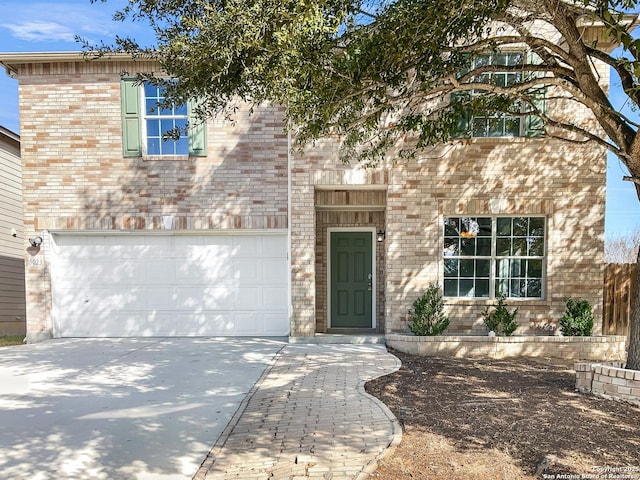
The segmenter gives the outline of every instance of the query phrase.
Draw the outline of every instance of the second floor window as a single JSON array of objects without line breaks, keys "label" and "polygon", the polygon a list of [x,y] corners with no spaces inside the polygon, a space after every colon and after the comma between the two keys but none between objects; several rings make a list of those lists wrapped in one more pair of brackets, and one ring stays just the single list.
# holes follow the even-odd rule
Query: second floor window
[{"label": "second floor window", "polygon": [[[522,126],[522,120],[520,116],[501,114],[492,114],[485,116],[474,116],[471,120],[471,136],[476,137],[515,137],[523,135]],[[481,55],[475,58],[472,65],[473,69],[485,66],[516,66],[522,64],[523,56],[522,52],[506,52],[504,53],[490,53]],[[481,74],[474,80],[481,83],[503,87],[507,87],[522,82],[522,72],[504,72],[496,71]],[[482,90],[473,90],[472,95],[482,95]]]},{"label": "second floor window", "polygon": [[[162,88],[149,84],[145,84],[144,89],[146,141],[146,155],[189,155],[189,143],[186,129],[188,118],[187,105],[164,107],[159,106],[165,98]],[[167,132],[175,132],[180,138],[166,138]]]},{"label": "second floor window", "polygon": [[[206,123],[197,119],[193,113],[195,109],[194,102],[190,101],[185,105],[165,107],[160,105],[164,99],[163,89],[149,83],[142,83],[136,78],[122,78],[121,85],[122,141],[124,157],[170,157],[206,156],[207,152],[206,140],[207,127]],[[176,138],[167,138],[167,132],[174,132],[178,134]]]},{"label": "second floor window", "polygon": [[[511,114],[503,112],[490,112],[483,114],[468,115],[460,120],[458,128],[462,135],[473,137],[510,137],[539,136],[543,131],[542,123],[539,117],[532,115],[523,115],[531,107],[521,102],[515,102],[510,105]],[[521,83],[526,80],[524,71],[512,68],[524,64],[525,54],[521,52],[491,52],[479,55],[473,59],[470,70],[491,66],[497,68],[482,73],[472,78],[471,82],[502,87],[509,87]],[[453,94],[452,98],[477,98],[489,94],[489,90],[477,89]],[[544,108],[544,95],[542,90],[531,96],[539,97],[536,102],[538,108]],[[510,68],[500,72],[501,66]]]}]

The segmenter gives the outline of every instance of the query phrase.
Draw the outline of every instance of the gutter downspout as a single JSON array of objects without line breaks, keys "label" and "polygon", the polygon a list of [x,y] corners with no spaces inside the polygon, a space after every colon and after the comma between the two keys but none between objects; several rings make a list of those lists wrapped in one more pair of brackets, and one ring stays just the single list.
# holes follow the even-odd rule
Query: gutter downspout
[{"label": "gutter downspout", "polygon": [[292,165],[291,142],[291,124],[288,120],[287,129],[287,203],[287,256],[288,268],[287,283],[289,333],[289,337],[291,334],[291,324],[293,312],[292,297],[292,234],[292,217],[291,204],[292,181],[291,174]]}]

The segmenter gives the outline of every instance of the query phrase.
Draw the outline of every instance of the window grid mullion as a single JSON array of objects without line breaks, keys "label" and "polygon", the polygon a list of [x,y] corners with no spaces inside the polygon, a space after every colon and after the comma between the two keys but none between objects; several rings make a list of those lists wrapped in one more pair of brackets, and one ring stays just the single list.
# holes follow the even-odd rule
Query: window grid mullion
[{"label": "window grid mullion", "polygon": [[[481,278],[489,280],[489,288],[486,293],[488,298],[495,299],[497,291],[497,278],[502,278],[506,283],[506,293],[512,298],[520,298],[541,299],[546,298],[546,282],[547,268],[546,261],[548,228],[546,218],[539,216],[506,216],[466,217],[470,219],[490,218],[490,235],[483,238],[490,238],[490,246],[489,255],[479,255],[478,245],[476,242],[473,254],[445,256],[443,257],[456,261],[457,268],[456,274],[450,277],[443,277],[456,282],[455,294],[461,298],[462,280],[466,285],[463,293],[473,292],[472,298],[483,298],[478,294],[479,270],[479,262],[488,260],[489,268],[488,276]],[[501,220],[510,219],[508,234],[501,237],[509,240],[509,255],[498,255],[498,221]],[[531,246],[527,240],[531,238],[536,238],[542,241],[542,255],[529,255]],[[513,255],[514,240],[527,239],[524,255]],[[514,218],[526,220],[526,235],[515,231]],[[542,233],[533,234],[531,221],[535,218],[543,219]],[[462,264],[465,260],[473,262],[473,268],[469,270],[470,264],[466,263],[467,273],[472,273],[471,277],[462,277]],[[498,273],[498,265],[501,260],[508,260],[507,268],[503,275]],[[459,228],[464,217],[444,217],[455,219]],[[459,241],[462,236],[456,237],[450,233],[447,238],[455,238]],[[539,261],[538,265],[532,267],[531,261]],[[517,281],[516,287],[512,292],[513,281]],[[532,274],[531,267],[535,268],[536,274]],[[445,231],[448,226],[445,220]],[[531,296],[532,291],[537,294]],[[450,283],[449,289],[454,286]]]}]

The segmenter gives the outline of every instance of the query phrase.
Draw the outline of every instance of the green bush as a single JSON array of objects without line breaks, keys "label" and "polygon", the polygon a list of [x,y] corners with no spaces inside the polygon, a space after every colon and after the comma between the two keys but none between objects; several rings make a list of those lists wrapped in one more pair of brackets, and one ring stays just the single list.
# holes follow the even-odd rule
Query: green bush
[{"label": "green bush", "polygon": [[418,336],[431,336],[438,335],[444,331],[449,326],[449,320],[447,316],[443,314],[444,305],[442,299],[439,286],[436,284],[431,284],[427,289],[424,294],[413,302],[413,308],[408,311],[410,324],[409,328],[411,332]]},{"label": "green bush", "polygon": [[574,299],[570,297],[565,297],[566,309],[564,314],[559,321],[560,329],[563,336],[590,336],[593,328],[594,318],[591,305],[587,300],[581,299]]},{"label": "green bush", "polygon": [[498,335],[511,336],[515,331],[519,325],[515,320],[519,308],[510,313],[505,304],[506,295],[502,294],[497,295],[498,303],[491,312],[489,311],[490,307],[486,307],[483,313],[483,319],[485,324],[489,330],[494,332]]}]

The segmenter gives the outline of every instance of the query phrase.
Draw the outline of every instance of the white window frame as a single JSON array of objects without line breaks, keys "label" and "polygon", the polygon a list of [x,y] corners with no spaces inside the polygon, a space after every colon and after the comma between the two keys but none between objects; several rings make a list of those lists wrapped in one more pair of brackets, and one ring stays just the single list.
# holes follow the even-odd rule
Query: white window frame
[{"label": "white window frame", "polygon": [[[478,116],[471,116],[469,120],[469,130],[471,138],[515,138],[526,137],[526,117],[521,116],[502,114],[504,115]],[[486,122],[495,119],[503,121],[510,119],[515,119],[519,120],[518,135],[504,134],[504,122],[503,125],[503,135],[474,135],[475,130],[474,126],[476,118],[483,118]],[[505,50],[507,51],[490,52],[480,55],[474,59],[471,69],[477,68],[476,61],[481,57],[489,56],[494,59],[496,55],[521,55],[523,64],[526,53],[520,50]],[[486,84],[490,85],[495,84],[492,79],[497,75],[503,75],[516,74],[511,72],[506,72],[497,71],[493,72],[488,72],[481,75],[489,75],[491,80]],[[472,90],[470,93],[472,97],[482,95],[482,90]],[[488,65],[496,65],[493,59]],[[524,113],[524,105],[521,105],[521,112]],[[487,124],[487,133],[490,130]]]},{"label": "white window frame", "polygon": [[[542,264],[541,275],[541,295],[537,297],[505,297],[514,301],[530,301],[537,302],[546,300],[548,241],[548,217],[540,214],[512,214],[508,215],[482,214],[465,215],[459,214],[452,214],[442,216],[442,234],[440,244],[443,251],[441,256],[442,260],[440,269],[441,273],[443,297],[447,299],[474,301],[492,300],[496,298],[496,265],[499,260],[506,259],[540,260]],[[544,221],[543,230],[543,256],[535,256],[497,255],[497,222],[499,218],[529,218],[539,218]],[[490,256],[467,255],[451,256],[446,255],[444,248],[445,242],[446,222],[447,218],[491,218],[491,251]],[[445,294],[445,259],[453,259],[460,260],[469,260],[474,259],[489,260],[489,293],[488,297],[476,296],[451,296]],[[474,271],[474,277],[467,277],[473,280],[477,278]],[[457,276],[452,278],[460,279],[465,277]]]},{"label": "white window frame", "polygon": [[[144,82],[140,85],[141,91],[141,101],[142,123],[141,128],[143,156],[148,157],[187,157],[189,154],[189,136],[187,132],[181,132],[181,137],[186,143],[186,151],[182,152],[163,152],[163,144],[168,145],[170,141],[174,143],[173,149],[175,150],[175,140],[170,139],[165,141],[162,136],[164,132],[160,131],[160,153],[149,153],[149,137],[147,123],[150,120],[158,120],[162,123],[162,120],[183,120],[187,125],[189,117],[188,106],[184,104],[185,111],[184,115],[176,115],[175,113],[170,115],[150,114],[147,105],[147,96],[146,87],[150,86],[157,89],[161,88]],[[173,106],[173,110],[179,107]],[[160,110],[159,106],[154,108]],[[156,98],[161,98],[160,95]]]}]

